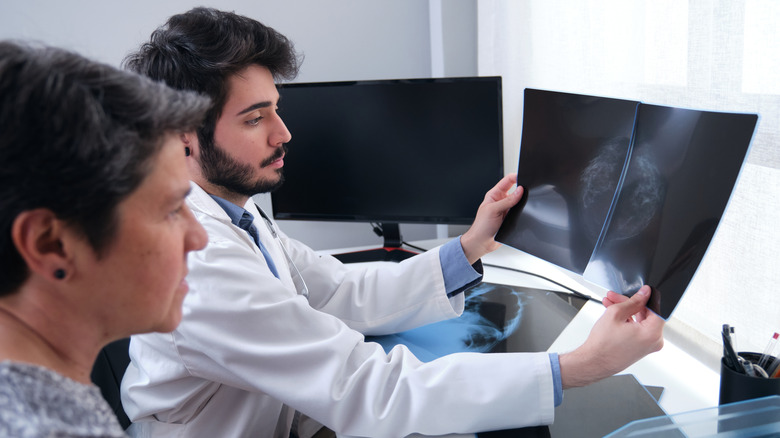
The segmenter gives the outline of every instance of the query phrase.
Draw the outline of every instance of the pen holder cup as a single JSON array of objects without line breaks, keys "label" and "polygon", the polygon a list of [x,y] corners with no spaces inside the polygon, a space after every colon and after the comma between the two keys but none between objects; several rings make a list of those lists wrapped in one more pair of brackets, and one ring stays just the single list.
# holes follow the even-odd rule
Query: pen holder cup
[{"label": "pen holder cup", "polygon": [[[774,395],[780,395],[780,378],[768,378],[749,376],[743,373],[739,373],[727,366],[722,358],[721,363],[719,405],[751,399]],[[748,352],[740,352],[739,355],[750,362],[755,363],[759,361],[761,354]],[[771,364],[775,357],[770,357]]]}]

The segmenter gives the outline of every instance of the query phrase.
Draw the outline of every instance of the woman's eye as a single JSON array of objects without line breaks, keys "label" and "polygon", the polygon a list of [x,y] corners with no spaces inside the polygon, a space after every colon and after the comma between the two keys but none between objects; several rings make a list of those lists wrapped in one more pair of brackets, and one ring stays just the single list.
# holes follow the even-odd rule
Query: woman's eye
[{"label": "woman's eye", "polygon": [[179,216],[183,210],[184,206],[185,205],[182,205],[170,212],[170,216],[173,217]]}]

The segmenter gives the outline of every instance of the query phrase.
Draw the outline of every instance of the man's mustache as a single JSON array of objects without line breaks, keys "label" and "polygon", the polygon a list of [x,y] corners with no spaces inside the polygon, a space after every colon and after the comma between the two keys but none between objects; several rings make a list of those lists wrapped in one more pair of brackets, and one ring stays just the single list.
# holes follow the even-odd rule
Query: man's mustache
[{"label": "man's mustache", "polygon": [[272,156],[266,159],[261,163],[260,167],[263,168],[268,166],[275,161],[283,157],[287,152],[287,146],[286,144],[276,149],[276,150]]}]

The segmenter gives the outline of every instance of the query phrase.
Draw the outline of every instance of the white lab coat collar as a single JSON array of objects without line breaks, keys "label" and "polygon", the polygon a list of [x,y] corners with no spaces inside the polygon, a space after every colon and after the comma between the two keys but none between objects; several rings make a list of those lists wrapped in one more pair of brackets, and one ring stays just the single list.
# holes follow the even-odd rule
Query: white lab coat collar
[{"label": "white lab coat collar", "polygon": [[[196,182],[191,182],[191,191],[186,200],[196,215],[205,214],[230,226],[242,240],[246,242],[259,257],[263,257],[262,253],[247,232],[233,224],[230,218],[221,206],[202,188]],[[274,238],[251,197],[243,207],[254,216],[254,224],[258,231],[259,237],[275,264],[281,281],[294,292],[296,291],[290,272],[290,268],[278,241]],[[280,232],[277,226],[275,231]]]},{"label": "white lab coat collar", "polygon": [[227,214],[209,194],[196,183],[191,181],[190,183],[191,191],[187,198],[187,201],[194,210],[204,213],[221,221],[226,221],[232,223],[230,218]]}]

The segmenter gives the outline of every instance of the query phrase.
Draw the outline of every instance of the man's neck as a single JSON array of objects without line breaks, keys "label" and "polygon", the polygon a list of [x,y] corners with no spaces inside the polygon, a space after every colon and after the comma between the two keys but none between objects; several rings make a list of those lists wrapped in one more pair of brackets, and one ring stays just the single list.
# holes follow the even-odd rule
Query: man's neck
[{"label": "man's neck", "polygon": [[207,193],[211,195],[217,196],[238,206],[243,208],[249,200],[248,196],[235,193],[226,189],[222,186],[216,185],[204,180],[194,181]]}]

